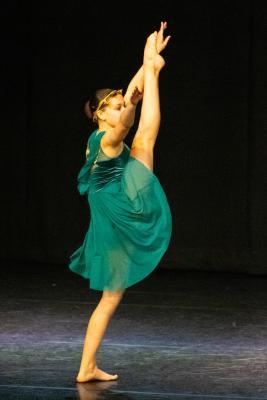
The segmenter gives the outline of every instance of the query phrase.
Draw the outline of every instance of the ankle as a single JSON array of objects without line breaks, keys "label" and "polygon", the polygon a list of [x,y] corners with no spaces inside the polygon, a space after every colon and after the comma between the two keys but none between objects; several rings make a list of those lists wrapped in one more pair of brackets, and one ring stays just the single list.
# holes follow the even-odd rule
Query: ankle
[{"label": "ankle", "polygon": [[87,367],[84,366],[80,368],[79,374],[84,375],[84,374],[89,372],[90,373],[94,371],[97,366],[96,367],[96,363],[91,363],[87,365],[85,366]]},{"label": "ankle", "polygon": [[96,367],[96,363],[91,363],[93,364],[89,364],[86,369],[86,371],[91,372],[93,372],[94,371]]}]

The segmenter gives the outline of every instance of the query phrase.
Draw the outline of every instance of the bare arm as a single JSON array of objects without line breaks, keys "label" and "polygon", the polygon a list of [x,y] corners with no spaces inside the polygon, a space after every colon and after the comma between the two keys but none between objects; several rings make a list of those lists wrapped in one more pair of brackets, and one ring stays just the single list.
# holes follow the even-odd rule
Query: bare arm
[{"label": "bare arm", "polygon": [[143,92],[144,84],[144,80],[143,65],[142,65],[132,79],[129,84],[127,88],[127,90],[124,96],[124,100],[126,105],[127,106],[130,100],[130,97],[135,87],[137,87],[140,93],[141,92],[142,93]]},{"label": "bare arm", "polygon": [[117,147],[124,139],[127,135],[130,129],[134,123],[136,107],[138,103],[142,97],[142,93],[140,93],[137,87],[136,87],[131,94],[129,101],[125,108],[120,115],[119,123],[111,130],[106,132],[102,140],[104,145],[113,147]]},{"label": "bare arm", "polygon": [[108,145],[106,146],[116,147],[122,142],[127,135],[130,129],[134,122],[135,112],[137,107],[130,102],[128,104],[121,114],[120,119],[117,125],[110,131],[106,132],[106,134],[103,138],[103,144]]},{"label": "bare arm", "polygon": [[[143,66],[141,66],[130,82],[127,88],[124,98],[125,103],[126,107],[121,114],[119,122],[113,129],[105,134],[103,138],[103,145],[114,147],[118,147],[127,135],[130,129],[134,122],[135,112],[137,103],[141,100],[144,84],[144,79]],[[157,36],[157,44],[156,44],[158,52],[161,52],[166,47],[171,36],[164,37],[164,31],[167,27],[167,22],[162,22]]]}]

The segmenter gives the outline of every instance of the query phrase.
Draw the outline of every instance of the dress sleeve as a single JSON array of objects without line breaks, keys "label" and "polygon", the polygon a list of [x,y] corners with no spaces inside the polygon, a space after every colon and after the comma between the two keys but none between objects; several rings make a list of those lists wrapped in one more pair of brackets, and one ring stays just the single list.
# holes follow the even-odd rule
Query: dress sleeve
[{"label": "dress sleeve", "polygon": [[90,173],[91,167],[95,160],[97,156],[99,148],[99,142],[101,135],[97,138],[96,139],[95,135],[91,134],[87,142],[86,153],[87,153],[86,157],[85,162],[80,171],[77,178],[78,182],[78,190],[81,195],[85,195],[88,191],[90,186]]}]

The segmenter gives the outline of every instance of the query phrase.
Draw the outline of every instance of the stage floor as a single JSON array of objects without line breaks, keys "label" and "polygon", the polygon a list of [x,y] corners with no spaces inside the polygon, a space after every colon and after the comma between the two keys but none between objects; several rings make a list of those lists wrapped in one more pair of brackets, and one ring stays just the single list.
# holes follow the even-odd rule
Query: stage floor
[{"label": "stage floor", "polygon": [[88,281],[71,272],[66,266],[1,261],[1,333],[0,400],[19,399],[87,400],[120,399],[146,400],[150,399],[167,400],[173,399],[200,400],[267,399],[267,276],[225,272],[195,271],[183,271],[158,268],[141,282],[127,289],[121,302],[112,317],[97,355],[98,367],[109,373],[119,375],[119,380],[108,382],[96,381],[78,385],[75,380],[80,364],[83,342],[89,318],[103,292],[90,290]]}]

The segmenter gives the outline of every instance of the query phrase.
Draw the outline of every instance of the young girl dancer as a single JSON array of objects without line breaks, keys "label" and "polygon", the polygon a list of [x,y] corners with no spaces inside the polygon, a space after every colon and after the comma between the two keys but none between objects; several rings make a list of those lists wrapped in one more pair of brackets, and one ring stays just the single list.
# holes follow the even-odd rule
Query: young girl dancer
[{"label": "young girl dancer", "polygon": [[[121,299],[126,288],[131,286],[142,280],[154,270],[169,246],[172,229],[172,220],[170,208],[164,191],[157,177],[153,172],[153,152],[160,124],[159,74],[166,63],[160,53],[166,46],[171,36],[164,38],[164,30],[168,24],[162,22],[160,30],[149,35],[144,48],[143,65],[129,84],[124,97],[121,90],[99,89],[86,104],[85,110],[88,116],[98,124],[98,128],[90,136],[87,143],[86,162],[78,176],[78,187],[80,194],[87,195],[91,214],[90,224],[83,243],[70,257],[69,268],[74,272],[90,280],[90,288],[103,291],[101,299],[91,316],[86,333],[80,369],[75,381],[82,382],[94,380],[115,380],[119,376],[108,374],[96,366],[96,354],[109,322]],[[139,124],[132,143],[131,149],[123,142],[134,122],[136,106],[142,98],[142,104]]]}]

